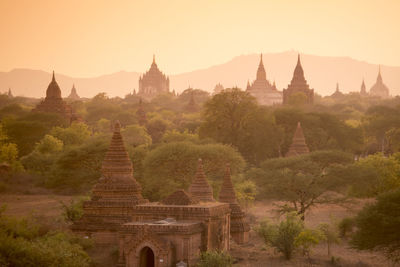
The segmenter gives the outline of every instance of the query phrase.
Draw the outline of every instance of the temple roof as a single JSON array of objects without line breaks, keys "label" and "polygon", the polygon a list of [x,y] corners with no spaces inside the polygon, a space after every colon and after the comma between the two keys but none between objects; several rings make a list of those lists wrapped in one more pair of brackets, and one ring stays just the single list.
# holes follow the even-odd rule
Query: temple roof
[{"label": "temple roof", "polygon": [[292,143],[290,147],[288,153],[287,151],[286,157],[293,156],[302,155],[300,154],[305,154],[309,153],[309,149],[305,141],[305,139],[301,126],[300,122],[298,122],[297,127],[295,133],[293,137]]},{"label": "temple roof", "polygon": [[114,127],[114,132],[111,141],[111,143],[103,161],[101,172],[106,182],[116,182],[133,183],[139,186],[133,176],[133,167],[132,163],[124,146],[123,140],[120,131],[120,124],[118,120]]},{"label": "temple roof", "polygon": [[198,168],[194,179],[191,184],[189,188],[189,193],[200,201],[203,202],[211,202],[215,201],[213,197],[213,191],[211,187],[208,183],[203,169],[202,161],[200,158],[198,161]]},{"label": "temple roof", "polygon": [[230,165],[228,164],[226,164],[226,170],[224,178],[219,195],[219,200],[220,202],[229,203],[237,203],[237,201],[233,185],[231,180]]},{"label": "temple roof", "polygon": [[300,54],[298,54],[298,59],[294,72],[292,80],[292,84],[294,82],[300,83],[299,82],[303,83],[307,83],[306,82],[304,75],[304,72],[302,67],[300,58]]},{"label": "temple roof", "polygon": [[78,95],[74,84],[73,84],[70,94],[68,97],[68,98],[73,99],[80,99],[79,95]]},{"label": "temple roof", "polygon": [[363,79],[360,91],[361,96],[362,95],[367,95],[366,86],[364,80],[365,79]]},{"label": "temple roof", "polygon": [[257,72],[256,79],[259,80],[266,80],[266,72],[264,67],[262,57],[262,53],[260,56],[260,61],[259,66]]},{"label": "temple roof", "polygon": [[370,94],[374,96],[378,96],[383,98],[387,98],[390,96],[389,93],[389,89],[383,82],[383,80],[381,74],[381,69],[379,65],[379,69],[377,78],[376,83],[372,86],[370,90]]},{"label": "temple roof", "polygon": [[49,99],[49,98],[54,99],[61,99],[61,91],[59,86],[55,79],[55,75],[53,70],[52,79],[46,91],[46,98]]},{"label": "temple roof", "polygon": [[192,196],[182,189],[180,189],[171,194],[161,201],[162,204],[169,205],[191,205],[196,204],[199,202],[197,200],[192,197]]}]

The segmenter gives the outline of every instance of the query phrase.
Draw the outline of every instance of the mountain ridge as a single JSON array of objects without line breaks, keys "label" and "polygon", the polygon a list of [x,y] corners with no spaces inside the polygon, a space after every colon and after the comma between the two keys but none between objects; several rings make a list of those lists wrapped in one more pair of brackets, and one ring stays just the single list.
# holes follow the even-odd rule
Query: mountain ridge
[{"label": "mountain ridge", "polygon": [[[319,56],[307,54],[301,54],[302,64],[308,84],[320,95],[329,95],[333,93],[338,82],[342,92],[359,91],[363,77],[368,90],[375,83],[379,65],[345,56],[336,57],[332,56]],[[179,74],[170,75],[170,89],[180,92],[189,87],[198,88],[211,92],[216,84],[220,83],[226,88],[237,86],[244,89],[248,81],[254,81],[258,66],[260,54],[237,55],[227,62],[196,70]],[[91,97],[101,92],[105,92],[111,96],[123,96],[138,89],[138,78],[143,73],[122,71],[91,77],[74,77],[56,72],[56,79],[60,86],[64,97],[68,96],[74,83],[79,96]],[[0,72],[0,92],[5,93],[10,87],[13,94],[34,97],[44,97],[48,85],[51,79],[51,73],[41,70],[25,68],[16,68],[6,72]],[[263,61],[267,73],[267,77],[271,82],[275,81],[279,90],[285,89],[290,82],[297,59],[297,52],[292,51],[277,53],[263,53]],[[384,82],[390,88],[392,96],[400,94],[400,66],[389,66],[381,65],[381,70]]]}]

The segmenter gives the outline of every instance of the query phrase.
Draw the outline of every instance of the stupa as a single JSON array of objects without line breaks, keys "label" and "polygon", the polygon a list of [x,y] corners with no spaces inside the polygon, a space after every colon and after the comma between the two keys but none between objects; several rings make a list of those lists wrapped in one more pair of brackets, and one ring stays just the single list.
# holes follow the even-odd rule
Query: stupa
[{"label": "stupa", "polygon": [[298,122],[297,127],[295,133],[293,137],[292,144],[291,144],[288,152],[286,153],[286,157],[295,156],[296,156],[309,153],[309,149],[305,141],[305,139],[301,126],[300,122]]}]

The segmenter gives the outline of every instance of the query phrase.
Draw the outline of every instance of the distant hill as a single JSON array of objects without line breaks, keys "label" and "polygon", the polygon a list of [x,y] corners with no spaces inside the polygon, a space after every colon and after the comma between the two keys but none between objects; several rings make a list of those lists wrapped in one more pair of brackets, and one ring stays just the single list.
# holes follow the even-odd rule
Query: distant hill
[{"label": "distant hill", "polygon": [[[329,95],[333,93],[338,82],[342,92],[359,91],[363,77],[368,91],[376,79],[379,66],[347,57],[331,57],[302,54],[301,58],[306,78],[310,86],[318,93],[322,95]],[[202,89],[211,92],[217,83],[221,83],[225,88],[235,86],[245,88],[247,80],[254,81],[259,61],[259,54],[235,56],[231,61],[204,69],[175,75],[170,75],[171,89],[181,92],[189,86]],[[138,88],[138,79],[141,73],[120,71],[115,73],[89,78],[78,78],[56,73],[56,78],[62,90],[63,96],[68,96],[74,82],[80,96],[91,97],[100,92],[105,92],[112,96],[123,96]],[[10,86],[14,95],[21,95],[35,97],[43,97],[48,84],[51,78],[51,74],[40,70],[22,69],[14,69],[8,72],[0,72],[0,92],[5,92]],[[297,59],[297,52],[292,51],[280,53],[267,53],[262,55],[268,78],[271,82],[275,80],[279,90],[286,88],[291,79]],[[386,66],[380,66],[384,82],[390,88],[392,96],[400,94],[400,67]]]}]

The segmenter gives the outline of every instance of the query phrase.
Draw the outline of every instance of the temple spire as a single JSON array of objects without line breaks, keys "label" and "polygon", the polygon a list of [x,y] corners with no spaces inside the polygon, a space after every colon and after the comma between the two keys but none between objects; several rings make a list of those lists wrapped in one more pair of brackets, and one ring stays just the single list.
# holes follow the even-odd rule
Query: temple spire
[{"label": "temple spire", "polygon": [[300,154],[305,154],[309,153],[309,149],[305,141],[305,139],[301,125],[299,121],[297,124],[297,127],[295,133],[293,137],[292,143],[290,147],[288,153],[287,151],[286,157],[293,156],[302,155]]},{"label": "temple spire", "polygon": [[155,54],[153,54],[153,62],[151,63],[156,64],[155,61]]},{"label": "temple spire", "polygon": [[336,88],[336,92],[339,92],[339,83],[337,81]]},{"label": "temple spire", "polygon": [[259,66],[257,72],[256,79],[259,80],[266,80],[266,72],[263,64],[262,53],[260,55],[260,59]]},{"label": "temple spire", "polygon": [[52,76],[52,82],[55,82],[55,73],[53,69]]},{"label": "temple spire", "polygon": [[204,173],[202,161],[200,158],[198,161],[198,168],[194,179],[188,190],[191,195],[200,201],[205,202],[213,202],[215,201],[213,197],[213,191],[211,187],[208,183],[206,177]]},{"label": "temple spire", "polygon": [[231,178],[230,167],[230,163],[226,164],[226,169],[224,179],[222,184],[221,189],[219,196],[219,200],[220,202],[229,203],[237,203],[237,201],[234,189]]}]

